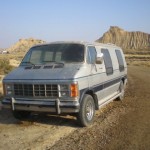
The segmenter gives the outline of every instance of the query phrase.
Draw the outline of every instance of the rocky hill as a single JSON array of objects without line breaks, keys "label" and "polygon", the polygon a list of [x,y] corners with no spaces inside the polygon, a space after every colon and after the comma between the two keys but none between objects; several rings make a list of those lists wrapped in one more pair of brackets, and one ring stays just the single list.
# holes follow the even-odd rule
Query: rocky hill
[{"label": "rocky hill", "polygon": [[112,43],[117,45],[121,47],[126,50],[144,50],[142,49],[150,50],[150,34],[142,32],[137,31],[135,32],[128,32],[116,26],[111,26],[109,30],[105,33],[104,33],[102,37],[97,40],[97,42],[106,43]]},{"label": "rocky hill", "polygon": [[16,53],[21,52],[25,52],[31,47],[34,45],[44,43],[46,42],[41,40],[30,38],[28,39],[21,39],[16,43],[14,45],[7,49],[8,52],[9,50],[9,53],[15,53],[18,52]]}]

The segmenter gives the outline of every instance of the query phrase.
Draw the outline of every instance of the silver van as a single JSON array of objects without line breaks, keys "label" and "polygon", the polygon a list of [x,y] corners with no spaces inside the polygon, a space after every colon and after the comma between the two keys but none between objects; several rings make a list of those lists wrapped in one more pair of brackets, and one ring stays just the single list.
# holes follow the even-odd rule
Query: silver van
[{"label": "silver van", "polygon": [[4,95],[5,96],[2,102],[2,107],[12,109],[13,114],[15,118],[21,119],[29,116],[31,112],[44,112],[58,114],[71,114],[76,115],[79,122],[81,126],[87,126],[91,124],[94,117],[95,111],[109,102],[115,99],[123,100],[124,96],[125,87],[127,83],[127,67],[124,55],[122,49],[112,44],[106,44],[96,43],[92,44],[84,42],[53,42],[53,43],[38,45],[32,47],[26,54],[18,68],[14,70],[10,73],[3,79]]}]

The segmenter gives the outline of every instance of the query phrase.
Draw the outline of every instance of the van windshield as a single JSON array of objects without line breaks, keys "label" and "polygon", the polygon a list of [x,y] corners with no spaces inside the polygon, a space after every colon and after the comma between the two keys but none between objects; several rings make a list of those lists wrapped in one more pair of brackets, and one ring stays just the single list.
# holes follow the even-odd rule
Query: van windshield
[{"label": "van windshield", "polygon": [[59,63],[64,62],[62,63],[83,62],[84,60],[84,45],[78,44],[50,44],[48,45],[44,45],[32,47],[25,56],[22,62],[21,61],[21,65],[31,64],[34,65],[50,63],[55,63],[53,62]]}]

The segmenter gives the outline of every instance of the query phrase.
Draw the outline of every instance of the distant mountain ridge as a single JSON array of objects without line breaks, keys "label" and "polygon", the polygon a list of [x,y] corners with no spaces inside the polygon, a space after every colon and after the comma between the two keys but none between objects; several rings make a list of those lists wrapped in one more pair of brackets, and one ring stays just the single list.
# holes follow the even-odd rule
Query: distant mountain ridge
[{"label": "distant mountain ridge", "polygon": [[[122,29],[116,26],[111,26],[109,30],[103,34],[103,36],[99,38],[96,42],[105,43],[112,43],[123,48],[126,52],[126,50],[133,51],[131,50],[144,51],[142,50],[150,51],[150,34],[138,31],[134,32],[129,32]],[[31,38],[27,38],[29,39],[21,39],[12,46],[10,48],[6,49],[9,53],[15,53],[22,52],[26,53],[29,49],[31,47],[34,45],[45,43],[45,41],[37,39]]]},{"label": "distant mountain ridge", "polygon": [[19,41],[9,48],[6,50],[10,52],[9,53],[23,52],[27,52],[31,46],[32,48],[33,45],[45,43],[45,41],[37,39],[29,38],[27,39],[19,39]]},{"label": "distant mountain ridge", "polygon": [[146,49],[150,50],[150,34],[138,31],[134,32],[129,32],[122,29],[116,26],[111,26],[109,30],[105,33],[104,33],[102,37],[95,41],[102,43],[112,43],[116,45],[121,47],[126,50],[126,49],[130,49],[139,50]]}]

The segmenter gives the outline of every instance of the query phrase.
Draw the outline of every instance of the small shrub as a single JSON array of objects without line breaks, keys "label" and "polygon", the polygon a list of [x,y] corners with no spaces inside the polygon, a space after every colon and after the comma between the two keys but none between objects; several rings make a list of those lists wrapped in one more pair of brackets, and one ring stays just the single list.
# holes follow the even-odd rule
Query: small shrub
[{"label": "small shrub", "polygon": [[1,75],[6,74],[7,74],[15,68],[9,64],[9,60],[7,60],[1,59],[0,62],[0,73]]},{"label": "small shrub", "polygon": [[3,98],[3,93],[0,92],[0,102]]}]

